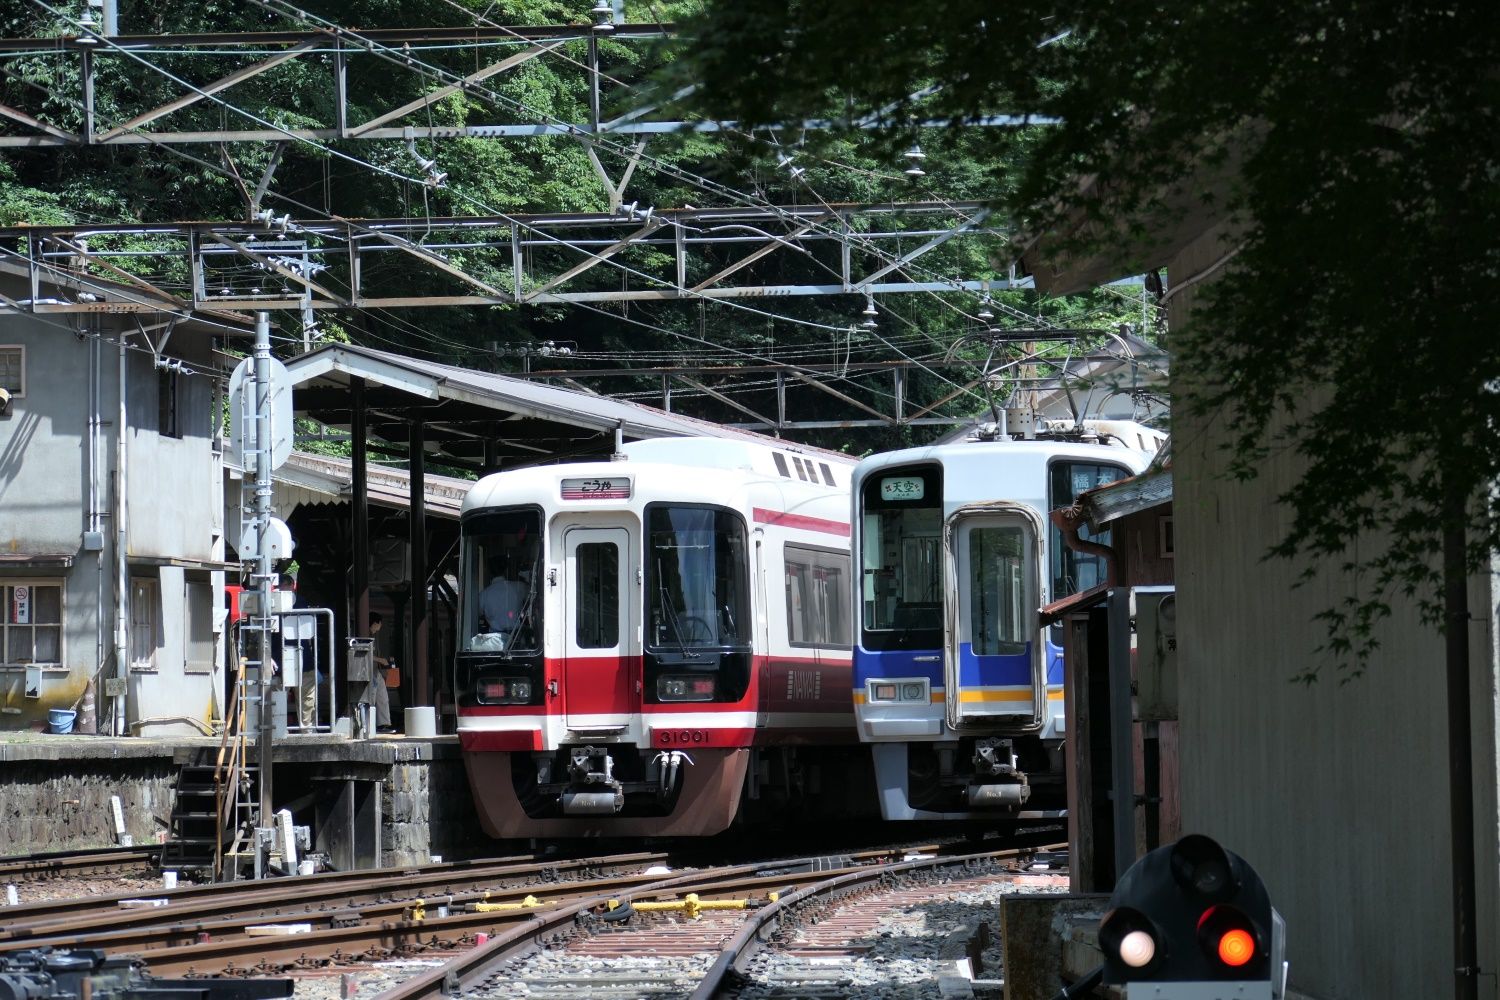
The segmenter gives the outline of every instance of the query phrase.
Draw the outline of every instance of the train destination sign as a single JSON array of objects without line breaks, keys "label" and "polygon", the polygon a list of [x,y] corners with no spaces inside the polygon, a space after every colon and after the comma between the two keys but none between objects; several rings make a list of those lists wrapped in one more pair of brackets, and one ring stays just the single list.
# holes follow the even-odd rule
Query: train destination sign
[{"label": "train destination sign", "polygon": [[629,499],[631,495],[631,479],[627,477],[591,477],[587,478],[564,478],[561,483],[561,499],[566,500],[616,500]]},{"label": "train destination sign", "polygon": [[925,483],[922,477],[916,476],[885,477],[880,482],[881,499],[889,501],[918,501],[924,499],[925,491]]}]

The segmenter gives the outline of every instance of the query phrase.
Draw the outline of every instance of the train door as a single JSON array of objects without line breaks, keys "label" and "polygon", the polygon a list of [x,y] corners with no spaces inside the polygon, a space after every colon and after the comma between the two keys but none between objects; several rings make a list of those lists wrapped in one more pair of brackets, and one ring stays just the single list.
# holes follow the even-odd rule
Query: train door
[{"label": "train door", "polygon": [[631,718],[639,660],[634,622],[630,532],[624,527],[572,527],[564,533],[565,576],[567,591],[565,597],[563,663],[566,721],[569,729],[625,729]]},{"label": "train door", "polygon": [[1046,708],[1046,687],[1041,636],[1036,624],[1036,612],[1041,603],[1042,525],[1033,511],[1019,504],[999,502],[957,512],[944,529],[949,557],[948,588],[958,599],[951,603],[947,630],[946,683],[948,721],[955,729],[979,724],[1022,730],[1041,726]]}]

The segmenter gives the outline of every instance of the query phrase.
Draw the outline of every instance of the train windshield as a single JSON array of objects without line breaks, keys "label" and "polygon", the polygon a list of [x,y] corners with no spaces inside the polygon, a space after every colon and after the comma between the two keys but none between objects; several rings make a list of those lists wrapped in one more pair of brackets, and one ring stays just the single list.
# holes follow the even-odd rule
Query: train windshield
[{"label": "train windshield", "polygon": [[941,644],[944,570],[942,538],[942,472],[936,465],[887,469],[868,476],[861,489],[862,518],[860,522],[863,584],[862,594],[864,641],[867,648],[935,648]]},{"label": "train windshield", "polygon": [[[1077,551],[1067,546],[1057,526],[1050,528],[1051,576],[1051,599],[1055,601],[1088,589],[1104,582],[1107,568],[1101,555]],[[1049,501],[1051,509],[1070,506],[1082,492],[1127,477],[1129,471],[1118,465],[1073,461],[1057,461],[1050,466]],[[1085,525],[1079,529],[1079,538],[1105,545],[1110,544],[1110,531],[1107,527],[1094,532]]]},{"label": "train windshield", "polygon": [[535,651],[539,646],[542,634],[541,620],[543,603],[540,591],[541,557],[541,511],[534,509],[501,509],[479,512],[464,519],[462,530],[464,551],[462,649],[474,652]]},{"label": "train windshield", "polygon": [[749,644],[751,627],[748,603],[748,567],[745,526],[740,518],[728,510],[697,506],[653,505],[648,510],[648,641],[654,648],[674,649],[742,647]]}]

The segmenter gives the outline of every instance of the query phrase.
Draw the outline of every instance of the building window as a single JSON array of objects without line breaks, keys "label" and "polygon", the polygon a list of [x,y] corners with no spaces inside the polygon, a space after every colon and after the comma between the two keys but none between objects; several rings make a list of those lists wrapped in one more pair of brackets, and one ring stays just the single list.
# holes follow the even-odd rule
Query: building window
[{"label": "building window", "polygon": [[158,650],[161,644],[161,623],[159,586],[157,580],[149,578],[132,578],[130,601],[130,649],[131,671],[155,671],[158,666]]},{"label": "building window", "polygon": [[21,345],[0,345],[0,387],[8,391],[13,398],[23,398],[25,394],[25,347]]},{"label": "building window", "polygon": [[158,372],[159,397],[158,432],[163,436],[177,438],[182,437],[179,412],[179,372],[161,368]]},{"label": "building window", "polygon": [[0,588],[3,604],[0,608],[0,659],[4,666],[40,665],[62,667],[62,585],[60,581],[6,581]]},{"label": "building window", "polygon": [[205,582],[188,581],[185,585],[185,604],[187,615],[187,626],[185,631],[184,672],[188,674],[211,674],[214,664],[214,618],[215,612],[212,584]]},{"label": "building window", "polygon": [[785,549],[786,599],[789,643],[794,646],[818,646],[848,648],[852,642],[849,609],[851,602],[850,557],[845,553],[788,544]]}]

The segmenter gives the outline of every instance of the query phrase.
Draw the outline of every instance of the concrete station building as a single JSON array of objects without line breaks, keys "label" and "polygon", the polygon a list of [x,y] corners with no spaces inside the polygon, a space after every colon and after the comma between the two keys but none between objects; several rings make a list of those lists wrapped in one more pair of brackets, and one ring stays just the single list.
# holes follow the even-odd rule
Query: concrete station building
[{"label": "concrete station building", "polygon": [[207,314],[185,316],[135,289],[118,287],[112,309],[89,313],[51,311],[48,306],[90,300],[95,294],[63,279],[36,279],[8,265],[0,268],[0,294],[17,304],[0,317],[0,385],[9,395],[0,428],[0,731],[32,729],[73,717],[80,727],[133,736],[208,733],[221,711],[223,599],[225,560],[222,454],[214,414],[221,401],[220,381],[212,370],[215,345],[250,333],[232,318]]}]

